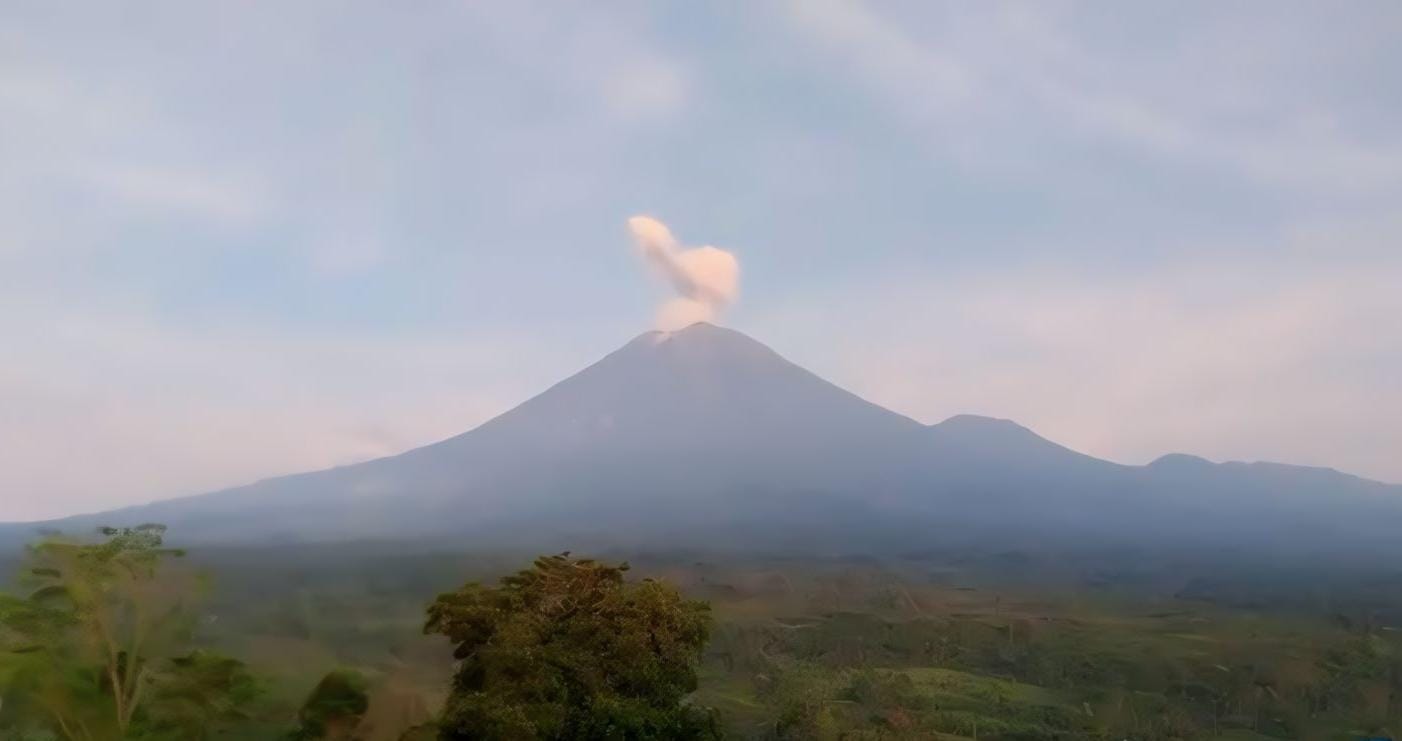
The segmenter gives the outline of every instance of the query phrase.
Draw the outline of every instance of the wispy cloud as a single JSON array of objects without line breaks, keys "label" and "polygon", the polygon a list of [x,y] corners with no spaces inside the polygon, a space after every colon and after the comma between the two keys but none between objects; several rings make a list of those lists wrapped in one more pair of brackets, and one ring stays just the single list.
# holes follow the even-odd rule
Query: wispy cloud
[{"label": "wispy cloud", "polygon": [[[1049,151],[1048,138],[1067,137],[1095,140],[1155,158],[1170,158],[1268,185],[1332,194],[1355,194],[1402,187],[1402,138],[1394,131],[1371,136],[1360,133],[1347,108],[1320,100],[1328,85],[1294,75],[1304,45],[1317,39],[1292,37],[1315,21],[1339,23],[1339,17],[1313,19],[1304,13],[1266,14],[1243,10],[1251,25],[1221,16],[1194,35],[1158,25],[1153,34],[1136,39],[1148,47],[1144,54],[1124,54],[1121,46],[1106,54],[1107,39],[1093,37],[1063,6],[994,4],[917,7],[926,12],[894,13],[891,6],[852,0],[789,3],[793,26],[855,70],[857,78],[898,114],[927,131],[930,149],[972,165],[1010,166],[1009,148],[1038,164]],[[1238,32],[1230,44],[1256,49],[1280,46],[1246,64],[1239,51],[1214,37],[1224,24]],[[1115,43],[1131,43],[1136,29],[1127,23]],[[1281,76],[1295,76],[1300,86],[1281,89]],[[1327,43],[1351,43],[1348,34]],[[983,145],[991,137],[998,137],[998,146]],[[1214,95],[1225,87],[1233,97]]]},{"label": "wispy cloud", "polygon": [[259,193],[254,185],[201,172],[158,168],[147,166],[125,167],[105,167],[90,163],[76,176],[85,179],[100,192],[98,197],[118,199],[125,207],[137,212],[144,211],[165,217],[189,216],[212,219],[227,223],[246,223],[262,215],[266,206],[266,197]]},{"label": "wispy cloud", "polygon": [[[843,355],[826,369],[838,380],[871,399],[930,423],[964,412],[1012,418],[1080,451],[1138,464],[1168,452],[1188,452],[1222,460],[1270,460],[1329,466],[1390,481],[1402,481],[1402,464],[1388,452],[1402,447],[1402,388],[1390,380],[1402,355],[1402,337],[1387,322],[1402,311],[1402,296],[1395,290],[1402,263],[1395,255],[1386,261],[1291,259],[1271,263],[1202,259],[1134,274],[1049,268],[968,272],[920,279],[886,276],[878,299],[867,287],[815,297],[792,310],[809,316],[822,335],[800,333],[791,350],[798,359],[822,367],[822,344],[835,335],[845,338]],[[764,318],[762,326],[777,332],[799,320],[787,312]]]},{"label": "wispy cloud", "polygon": [[667,119],[684,111],[688,93],[686,78],[676,66],[663,57],[644,57],[629,61],[606,75],[601,82],[601,88],[610,108],[616,115],[625,120]]},{"label": "wispy cloud", "polygon": [[85,316],[43,306],[50,319],[37,327],[13,312],[0,320],[0,330],[16,350],[0,370],[0,447],[6,452],[0,470],[0,520],[43,518],[213,490],[281,474],[324,468],[397,453],[465,431],[555,381],[551,369],[583,363],[566,352],[554,354],[549,345],[495,333],[405,336],[340,335],[233,327],[194,329],[160,321],[142,312]]},{"label": "wispy cloud", "polygon": [[786,6],[798,26],[829,46],[857,69],[866,81],[877,88],[895,104],[927,123],[935,123],[937,117],[977,103],[976,87],[984,81],[964,62],[944,48],[919,43],[898,25],[885,19],[865,4],[846,0],[818,0],[812,3],[795,0]]}]

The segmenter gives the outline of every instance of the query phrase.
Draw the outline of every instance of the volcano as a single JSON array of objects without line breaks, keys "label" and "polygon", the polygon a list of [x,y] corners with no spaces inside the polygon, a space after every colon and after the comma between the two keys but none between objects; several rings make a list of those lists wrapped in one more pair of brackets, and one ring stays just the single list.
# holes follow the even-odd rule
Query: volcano
[{"label": "volcano", "polygon": [[461,435],[387,458],[321,471],[276,478],[232,489],[47,523],[8,526],[12,535],[41,527],[75,531],[101,524],[166,523],[177,540],[192,542],[320,541],[368,538],[462,538],[484,543],[728,544],[745,548],[824,543],[850,548],[904,547],[936,540],[1042,540],[1229,545],[1364,546],[1391,543],[1402,524],[1402,488],[1327,470],[1271,464],[1215,463],[1176,454],[1142,467],[1116,464],[1068,450],[1011,421],[963,415],[930,426],[870,403],[796,365],[744,334],[703,322],[675,332],[648,332],[526,402]]}]

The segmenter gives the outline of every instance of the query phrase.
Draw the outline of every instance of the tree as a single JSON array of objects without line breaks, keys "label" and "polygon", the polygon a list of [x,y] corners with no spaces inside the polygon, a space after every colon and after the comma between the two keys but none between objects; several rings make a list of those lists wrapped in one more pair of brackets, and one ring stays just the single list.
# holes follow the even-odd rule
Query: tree
[{"label": "tree", "polygon": [[30,547],[21,581],[28,589],[27,596],[0,595],[0,687],[5,702],[0,708],[0,728],[19,729],[40,726],[65,739],[179,738],[196,739],[235,711],[229,703],[239,703],[256,693],[256,686],[241,663],[209,654],[187,653],[198,581],[193,573],[172,566],[184,552],[163,547],[164,525],[147,524],[132,528],[102,528],[97,543],[51,536]]},{"label": "tree", "polygon": [[684,599],[675,589],[659,581],[624,582],[628,564],[612,566],[563,554],[538,558],[531,568],[501,579],[496,587],[471,583],[438,598],[429,608],[425,632],[445,634],[456,646],[457,670],[438,725],[440,739],[694,739],[717,737],[714,715],[685,701],[697,685],[696,667],[709,636],[711,620],[707,603]]},{"label": "tree", "polygon": [[342,669],[330,672],[317,684],[299,712],[299,729],[291,735],[292,741],[319,739],[350,739],[369,707],[368,684],[364,676],[353,670]]},{"label": "tree", "polygon": [[220,731],[249,719],[246,710],[262,693],[262,687],[241,661],[209,652],[196,651],[187,655],[170,659],[150,675],[146,701],[128,731],[128,737],[145,741],[201,741],[216,737]]}]

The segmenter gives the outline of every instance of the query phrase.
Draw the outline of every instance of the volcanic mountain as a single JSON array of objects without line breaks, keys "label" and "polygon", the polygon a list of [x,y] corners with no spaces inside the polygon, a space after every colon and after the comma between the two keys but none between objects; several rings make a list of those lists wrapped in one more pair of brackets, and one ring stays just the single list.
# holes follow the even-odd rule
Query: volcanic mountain
[{"label": "volcanic mountain", "polygon": [[328,470],[276,478],[233,489],[48,523],[42,526],[74,531],[100,524],[166,523],[182,542],[249,542],[452,536],[482,542],[722,543],[750,547],[819,542],[855,548],[912,545],[930,540],[1008,538],[1224,544],[1373,544],[1391,541],[1402,525],[1402,489],[1327,470],[1268,464],[1216,464],[1188,456],[1167,456],[1147,466],[1125,466],[1093,458],[1055,444],[1010,421],[965,415],[928,426],[859,398],[783,358],[742,333],[700,322],[677,332],[647,332],[606,357],[500,416],[456,437],[387,458]]}]

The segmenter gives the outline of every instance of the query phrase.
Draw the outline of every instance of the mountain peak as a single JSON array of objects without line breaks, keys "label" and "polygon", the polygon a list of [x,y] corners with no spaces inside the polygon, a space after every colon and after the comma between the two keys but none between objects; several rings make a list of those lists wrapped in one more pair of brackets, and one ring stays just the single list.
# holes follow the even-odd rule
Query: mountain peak
[{"label": "mountain peak", "polygon": [[[842,434],[844,430],[864,430],[857,437],[882,437],[871,429],[902,431],[915,422],[856,397],[783,358],[767,346],[742,333],[701,321],[679,330],[644,332],[615,352],[481,427],[518,429],[523,444],[534,444],[571,429],[571,446],[610,445],[620,450],[650,450],[665,439],[686,439],[691,443],[730,447],[766,448],[763,440],[747,438],[761,428],[782,439]],[[617,441],[625,435],[637,435],[624,445]],[[475,437],[476,430],[458,438]]]},{"label": "mountain peak", "polygon": [[1148,464],[1149,467],[1164,469],[1165,468],[1184,470],[1213,468],[1216,464],[1206,459],[1195,455],[1180,453],[1170,453],[1161,456]]},{"label": "mountain peak", "polygon": [[677,330],[650,330],[636,337],[630,344],[638,343],[654,345],[671,341],[681,341],[692,342],[724,339],[741,340],[756,344],[763,344],[738,331],[722,327],[706,321],[698,321]]},{"label": "mountain peak", "polygon": [[977,429],[993,431],[998,430],[1009,432],[1029,432],[1031,431],[1011,420],[972,414],[959,414],[950,417],[934,426],[946,427],[953,429],[973,430]]},{"label": "mountain peak", "polygon": [[689,333],[699,333],[703,334],[712,331],[719,331],[732,332],[736,334],[741,334],[733,330],[729,330],[707,321],[702,320],[692,323],[680,329],[668,332],[668,334],[677,335],[683,335]]},{"label": "mountain peak", "polygon": [[768,367],[775,369],[781,366],[797,368],[769,347],[741,332],[705,322],[697,322],[681,329],[669,331],[654,330],[640,334],[615,354],[624,357],[649,357],[669,363],[696,368],[721,365],[731,367],[746,366],[753,368]]},{"label": "mountain peak", "polygon": [[930,439],[946,452],[970,458],[986,457],[1026,463],[1031,462],[1100,467],[1114,465],[1072,450],[1042,437],[1031,430],[1011,420],[968,414],[961,414],[927,427]]},{"label": "mountain peak", "polygon": [[1047,444],[1054,445],[1027,428],[1011,420],[970,414],[960,414],[928,427],[933,434],[940,437],[948,436],[966,440],[979,440],[989,443]]}]

